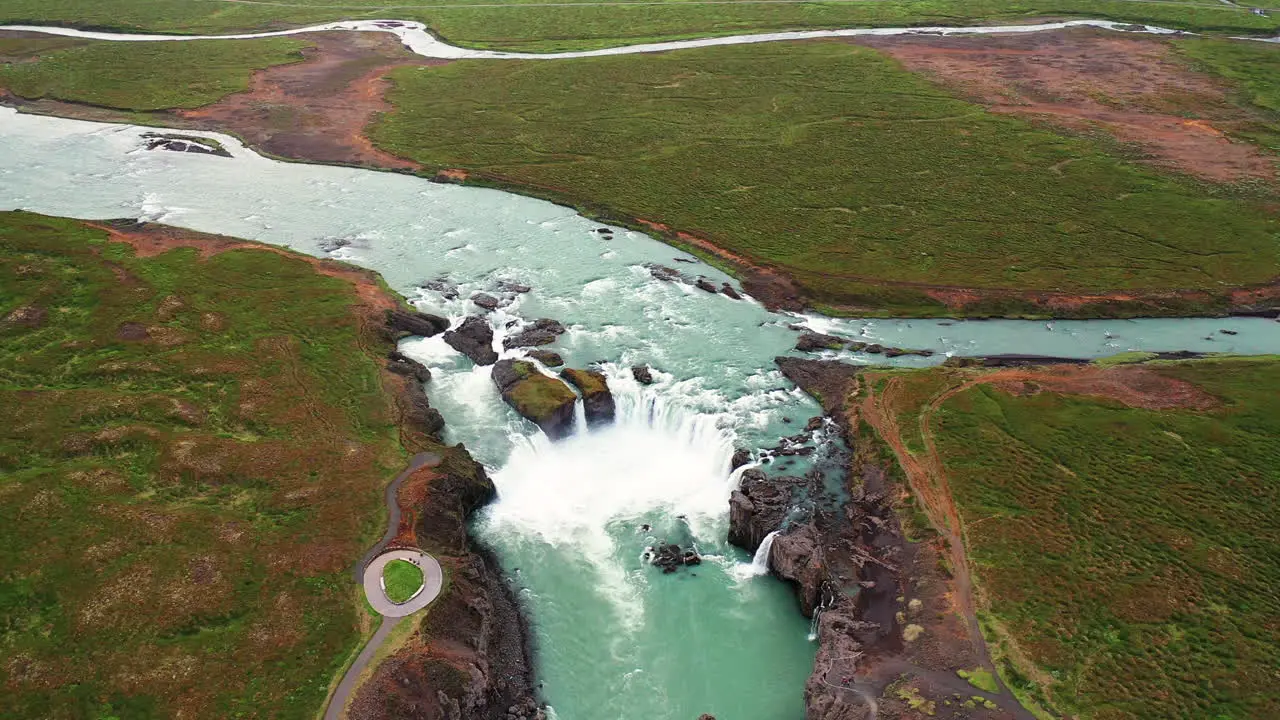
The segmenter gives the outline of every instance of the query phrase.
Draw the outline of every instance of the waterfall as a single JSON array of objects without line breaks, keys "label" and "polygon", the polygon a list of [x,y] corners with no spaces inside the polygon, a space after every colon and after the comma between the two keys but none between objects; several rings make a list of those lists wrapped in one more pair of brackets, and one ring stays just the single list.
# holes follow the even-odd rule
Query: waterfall
[{"label": "waterfall", "polygon": [[580,432],[553,443],[540,434],[513,438],[514,446],[504,465],[491,474],[498,492],[497,500],[485,509],[482,521],[485,534],[508,536],[510,542],[541,542],[570,554],[581,570],[593,575],[592,589],[614,606],[624,627],[639,627],[643,622],[642,581],[629,574],[628,565],[635,556],[622,550],[642,525],[650,524],[668,533],[687,532],[694,541],[712,542],[723,537],[723,523],[730,491],[727,481],[733,449],[734,432],[718,425],[718,415],[698,412],[654,387],[642,387],[613,368],[605,368],[616,403],[615,423],[583,432],[585,421],[581,399],[575,407]]},{"label": "waterfall", "polygon": [[575,402],[575,419],[574,434],[581,435],[587,433],[588,429],[587,421],[585,411],[585,400],[580,396]]},{"label": "waterfall", "polygon": [[775,530],[766,535],[757,549],[750,564],[750,575],[757,576],[767,575],[770,571],[769,564],[769,560],[770,552],[775,538],[780,531]]}]

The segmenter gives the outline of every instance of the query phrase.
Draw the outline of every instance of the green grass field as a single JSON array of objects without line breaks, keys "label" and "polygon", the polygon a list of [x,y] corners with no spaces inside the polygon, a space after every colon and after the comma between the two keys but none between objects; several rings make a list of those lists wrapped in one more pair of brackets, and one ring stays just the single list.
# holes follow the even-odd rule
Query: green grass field
[{"label": "green grass field", "polygon": [[[212,103],[227,95],[247,89],[254,70],[302,60],[301,50],[310,44],[304,40],[283,38],[248,41],[212,41],[133,43],[96,42],[40,52],[37,62],[19,62],[0,66],[0,86],[26,99],[46,98],[132,111],[193,108]],[[0,56],[15,55],[33,50],[31,40],[0,39]]]},{"label": "green grass field", "polygon": [[1122,0],[859,0],[852,2],[673,2],[600,4],[598,0],[565,4],[534,0],[493,3],[489,0],[389,5],[378,0],[351,0],[337,5],[329,0],[296,0],[290,3],[262,4],[200,0],[8,0],[0,10],[0,23],[51,23],[129,31],[201,33],[273,30],[343,19],[404,19],[424,22],[449,41],[468,46],[541,51],[593,48],[663,39],[812,28],[919,25],[960,25],[993,22],[1028,22],[1043,18],[1088,17],[1157,24],[1188,30],[1267,34],[1280,30],[1280,13],[1268,18],[1252,15],[1248,9],[1209,0],[1172,0],[1168,2],[1138,2]]},{"label": "green grass field", "polygon": [[392,602],[401,603],[409,600],[423,585],[423,572],[417,565],[403,560],[395,560],[390,562],[384,567],[383,578],[385,585],[385,593]]},{"label": "green grass field", "polygon": [[176,249],[147,259],[78,222],[21,213],[0,214],[0,485],[0,684],[4,717],[52,719],[71,718],[273,717],[311,720],[321,708],[332,677],[360,641],[359,608],[349,570],[379,527],[382,488],[403,462],[396,417],[378,381],[383,341],[366,334],[352,308],[358,297],[349,281],[318,274],[307,261],[261,250],[233,250],[201,259],[194,249]]},{"label": "green grass field", "polygon": [[871,50],[835,40],[701,49],[665,54],[548,62],[464,61],[441,67],[395,70],[390,98],[396,109],[371,126],[370,136],[380,147],[436,168],[461,167],[495,182],[556,199],[617,219],[642,218],[705,237],[720,247],[789,272],[822,304],[870,307],[908,314],[937,314],[942,308],[912,289],[877,288],[866,281],[1077,291],[1155,288],[1205,288],[1263,282],[1280,275],[1279,219],[1273,209],[1275,192],[1214,187],[1157,173],[1122,160],[1099,142],[1060,135],[959,99]]},{"label": "green grass field", "polygon": [[[931,424],[940,456],[965,525],[969,556],[990,612],[984,620],[1011,683],[1034,695],[1032,677],[1043,681],[1043,697],[1062,715],[1087,719],[1208,718],[1242,720],[1280,716],[1276,658],[1280,656],[1280,518],[1280,403],[1280,357],[1153,364],[1140,369],[1190,385],[1217,400],[1210,410],[1146,410],[1095,397],[1032,390],[1015,395],[987,384],[965,391],[943,404]],[[1019,656],[1033,663],[1016,669],[1010,658]],[[1154,380],[1141,380],[1138,387],[1152,388]]]}]

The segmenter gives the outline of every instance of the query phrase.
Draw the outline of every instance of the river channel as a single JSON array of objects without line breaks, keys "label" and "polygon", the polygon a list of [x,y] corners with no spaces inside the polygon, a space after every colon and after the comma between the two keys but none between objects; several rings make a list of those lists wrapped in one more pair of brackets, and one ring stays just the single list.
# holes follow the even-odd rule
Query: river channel
[{"label": "river channel", "polygon": [[[703,712],[735,720],[790,720],[804,717],[802,690],[814,653],[808,627],[784,584],[754,571],[749,558],[725,542],[731,456],[736,446],[760,450],[796,433],[819,408],[778,374],[772,359],[792,351],[799,325],[886,345],[934,350],[933,357],[844,355],[847,362],[928,365],[952,355],[1028,353],[1089,358],[1131,350],[1280,353],[1276,322],[1259,318],[1063,321],[858,320],[772,313],[750,298],[738,300],[653,276],[652,263],[737,285],[721,272],[640,233],[602,226],[560,206],[494,190],[437,184],[407,175],[273,161],[256,155],[229,137],[215,136],[233,157],[145,149],[144,128],[23,115],[0,107],[0,207],[80,218],[134,218],[265,242],[370,267],[421,308],[455,318],[480,312],[468,298],[483,290],[508,303],[486,317],[495,326],[496,342],[537,318],[556,318],[570,329],[554,347],[571,367],[603,366],[619,403],[617,423],[554,443],[503,404],[485,367],[476,367],[438,338],[406,340],[401,349],[432,368],[428,393],[447,421],[448,440],[463,443],[491,469],[500,497],[476,520],[476,534],[495,549],[530,613],[541,692],[560,720],[692,720]],[[646,547],[664,540],[697,545],[704,564],[665,576],[642,559]],[[641,387],[628,371],[636,363],[654,367],[655,384]],[[779,457],[765,468],[798,474],[810,462]],[[512,283],[530,287],[528,292],[510,292]]]}]

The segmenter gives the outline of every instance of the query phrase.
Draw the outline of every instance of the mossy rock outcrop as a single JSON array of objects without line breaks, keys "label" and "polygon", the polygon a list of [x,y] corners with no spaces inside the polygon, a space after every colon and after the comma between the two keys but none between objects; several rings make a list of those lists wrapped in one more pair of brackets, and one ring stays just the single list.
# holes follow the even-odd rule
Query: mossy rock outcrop
[{"label": "mossy rock outcrop", "polygon": [[558,379],[542,374],[533,363],[505,358],[494,365],[492,377],[506,402],[524,417],[535,423],[552,439],[562,438],[572,433],[574,422],[574,407],[578,398],[571,389]]},{"label": "mossy rock outcrop", "polygon": [[615,415],[615,402],[604,375],[598,371],[569,368],[561,371],[561,377],[577,387],[583,398],[586,418],[589,424],[594,425],[612,423]]}]

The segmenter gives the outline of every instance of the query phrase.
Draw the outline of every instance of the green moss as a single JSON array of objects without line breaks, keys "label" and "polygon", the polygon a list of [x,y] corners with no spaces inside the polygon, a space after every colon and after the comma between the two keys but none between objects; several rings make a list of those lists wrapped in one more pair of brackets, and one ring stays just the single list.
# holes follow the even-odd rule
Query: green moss
[{"label": "green moss", "polygon": [[572,368],[566,368],[560,372],[561,377],[567,380],[580,390],[584,397],[593,397],[600,394],[609,392],[606,379],[603,374],[597,371],[583,370]]},{"label": "green moss", "polygon": [[999,686],[993,674],[989,670],[979,667],[972,670],[958,670],[957,675],[966,680],[975,687],[990,693],[999,693]]},{"label": "green moss", "polygon": [[536,366],[526,362],[516,362],[515,367],[517,372],[523,376],[509,392],[511,402],[519,413],[537,422],[547,419],[567,404],[572,405],[578,397],[562,382],[537,371]]},{"label": "green moss", "polygon": [[1154,353],[1138,351],[1130,351],[1099,358],[1093,361],[1094,364],[1105,367],[1115,365],[1131,364],[1145,362],[1158,356]]},{"label": "green moss", "polygon": [[403,560],[393,560],[384,567],[383,574],[384,590],[389,600],[395,603],[405,602],[415,595],[422,586],[424,577],[421,569],[416,564]]}]

